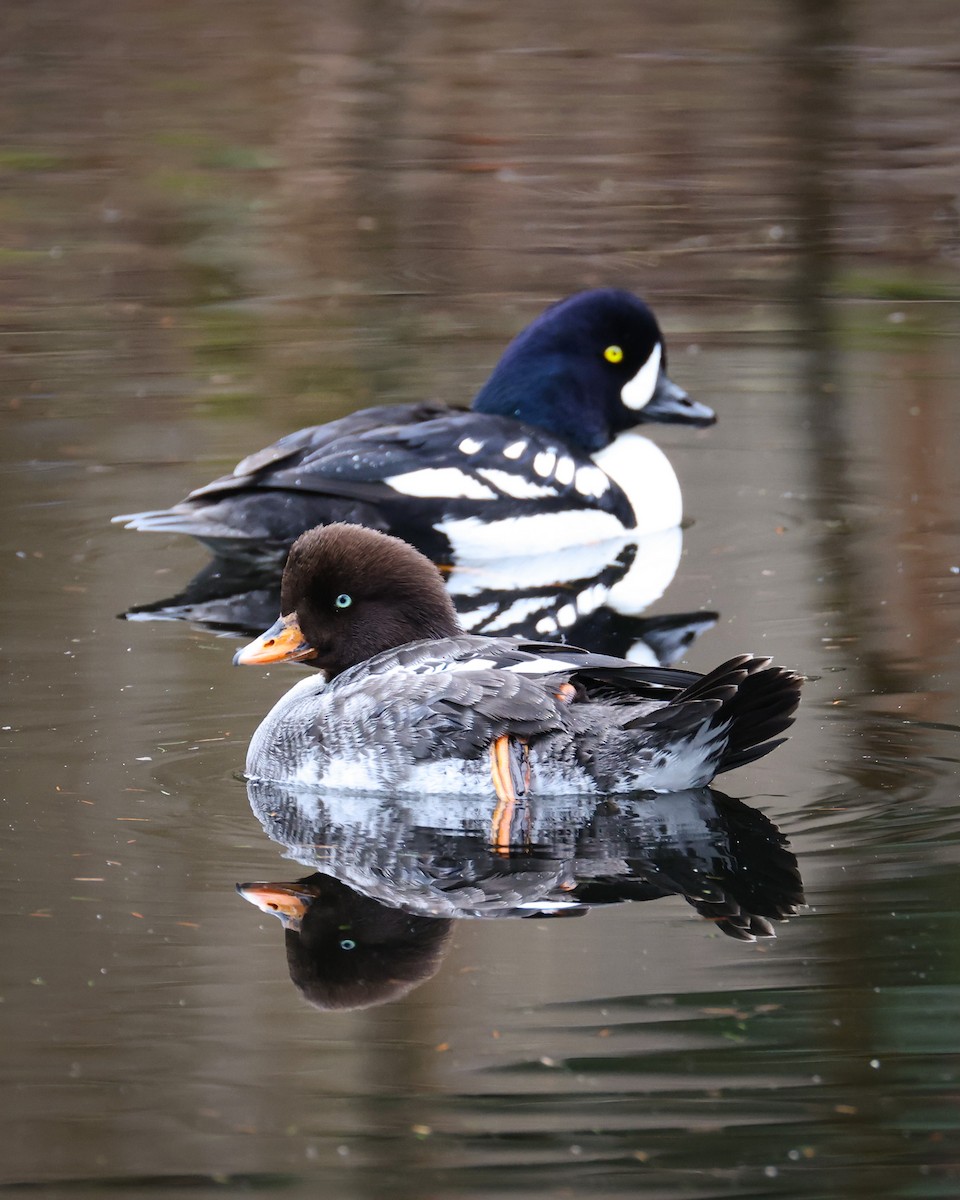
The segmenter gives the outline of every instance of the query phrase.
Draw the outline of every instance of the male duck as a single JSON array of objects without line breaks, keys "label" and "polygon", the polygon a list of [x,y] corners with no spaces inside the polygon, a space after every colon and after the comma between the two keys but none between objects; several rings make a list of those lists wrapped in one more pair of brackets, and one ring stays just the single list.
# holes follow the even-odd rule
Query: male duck
[{"label": "male duck", "polygon": [[468,412],[426,403],[370,408],[329,423],[303,429],[242,460],[230,474],[199,488],[171,509],[115,517],[130,528],[189,533],[224,557],[275,560],[304,529],[341,520],[402,535],[438,561],[545,552],[555,547],[673,528],[683,515],[679,487],[670,463],[654,444],[630,431],[641,422],[676,422],[700,426],[715,422],[713,410],[692,400],[667,377],[664,340],[650,307],[627,291],[600,289],[574,295],[548,309],[510,344]]},{"label": "male duck", "polygon": [[245,766],[251,778],[350,791],[487,794],[492,784],[502,803],[525,796],[619,792],[643,789],[662,792],[703,786],[716,775],[767,754],[790,723],[799,699],[800,677],[761,658],[740,655],[705,676],[666,668],[651,668],[570,646],[464,634],[436,567],[404,541],[358,526],[338,524],[307,531],[292,547],[283,573],[279,622],[234,656],[239,665],[305,659],[323,672],[297,684],[273,708],[252,737]]}]

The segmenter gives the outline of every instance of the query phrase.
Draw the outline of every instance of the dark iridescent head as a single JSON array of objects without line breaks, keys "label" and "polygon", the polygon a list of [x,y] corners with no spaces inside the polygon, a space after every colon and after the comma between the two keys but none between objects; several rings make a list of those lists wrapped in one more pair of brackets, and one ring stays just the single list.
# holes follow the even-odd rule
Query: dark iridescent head
[{"label": "dark iridescent head", "polygon": [[550,307],[512,341],[473,403],[474,410],[508,416],[549,430],[593,452],[608,444],[622,430],[650,421],[710,425],[716,420],[712,410],[690,399],[666,374],[666,351],[660,328],[649,306],[631,293],[616,289],[600,289],[577,294]]},{"label": "dark iridescent head", "polygon": [[355,525],[335,524],[308,530],[291,546],[281,584],[281,616],[277,623],[234,657],[235,664],[251,664],[284,661],[308,661],[331,677],[377,653],[414,640],[448,637],[460,631],[456,613],[436,566],[401,539]]}]

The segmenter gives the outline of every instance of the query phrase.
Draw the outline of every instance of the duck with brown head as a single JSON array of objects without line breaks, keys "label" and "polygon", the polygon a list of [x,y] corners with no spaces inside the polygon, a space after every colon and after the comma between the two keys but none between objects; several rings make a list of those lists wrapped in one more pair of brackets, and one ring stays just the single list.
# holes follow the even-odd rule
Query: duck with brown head
[{"label": "duck with brown head", "polygon": [[646,666],[565,645],[463,634],[436,567],[410,546],[388,535],[346,524],[308,530],[292,547],[284,573],[280,621],[234,657],[239,665],[304,660],[323,671],[288,691],[263,721],[248,748],[247,773],[255,778],[358,791],[496,793],[502,799],[516,796],[677,790],[705,785],[717,774],[755,760],[776,747],[799,701],[800,677],[763,659],[742,654],[705,675]]},{"label": "duck with brown head", "polygon": [[366,532],[353,525],[335,525],[305,533],[291,548],[281,581],[281,621],[260,640],[267,657],[260,659],[250,647],[236,655],[236,662],[275,661],[279,637],[293,639],[288,650],[284,640],[284,659],[307,660],[330,678],[380,652],[418,639],[436,639],[454,636],[461,630],[456,613],[437,568],[418,555],[417,571],[410,572],[411,547],[396,538],[378,535],[367,537]]}]

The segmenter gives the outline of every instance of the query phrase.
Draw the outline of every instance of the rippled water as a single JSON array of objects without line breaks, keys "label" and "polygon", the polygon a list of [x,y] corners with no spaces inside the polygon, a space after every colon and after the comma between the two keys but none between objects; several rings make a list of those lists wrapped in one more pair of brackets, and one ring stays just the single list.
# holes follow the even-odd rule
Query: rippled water
[{"label": "rippled water", "polygon": [[[6,681],[3,729],[0,1187],[60,1194],[276,1191],[293,1196],[955,1196],[957,1177],[960,538],[960,327],[956,14],[951,4],[714,4],[419,4],[37,3],[4,9],[0,397]],[[233,670],[234,641],[186,622],[122,622],[116,615],[176,594],[207,557],[186,539],[124,532],[108,522],[115,513],[166,505],[282,433],[376,401],[469,400],[508,338],[555,296],[605,282],[631,287],[652,301],[669,340],[671,376],[720,413],[714,429],[654,433],[677,469],[689,518],[677,573],[647,614],[718,612],[683,661],[702,670],[743,649],[768,653],[809,676],[799,720],[786,747],[719,782],[779,827],[798,863],[808,902],[770,941],[727,938],[679,896],[599,907],[576,919],[456,920],[433,975],[396,1002],[351,1012],[317,1011],[291,982],[281,925],[237,896],[236,882],[307,876],[253,814],[239,773],[250,732],[296,670]]]}]

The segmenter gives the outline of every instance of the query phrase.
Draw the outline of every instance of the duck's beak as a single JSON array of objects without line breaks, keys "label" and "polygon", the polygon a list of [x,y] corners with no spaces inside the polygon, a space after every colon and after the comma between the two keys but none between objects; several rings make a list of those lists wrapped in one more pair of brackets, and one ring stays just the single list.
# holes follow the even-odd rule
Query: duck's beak
[{"label": "duck's beak", "polygon": [[316,896],[316,892],[295,883],[251,882],[236,885],[236,890],[242,897],[256,906],[263,912],[275,915],[280,919],[285,928],[298,929],[304,915]]},{"label": "duck's beak", "polygon": [[280,617],[272,626],[257,638],[235,654],[233,660],[233,665],[257,665],[285,661],[301,661],[316,657],[317,651],[304,637],[295,613]]},{"label": "duck's beak", "polygon": [[716,415],[712,409],[705,405],[692,399],[661,370],[651,398],[639,413],[641,420],[665,423],[680,423],[703,427],[716,423]]}]

